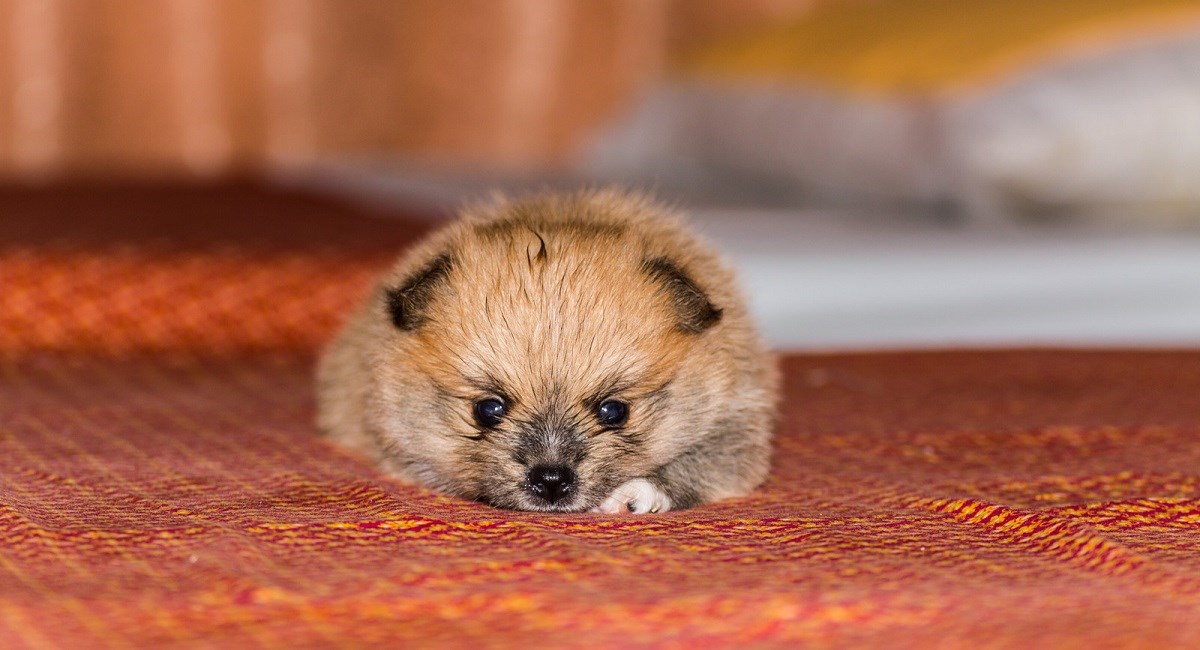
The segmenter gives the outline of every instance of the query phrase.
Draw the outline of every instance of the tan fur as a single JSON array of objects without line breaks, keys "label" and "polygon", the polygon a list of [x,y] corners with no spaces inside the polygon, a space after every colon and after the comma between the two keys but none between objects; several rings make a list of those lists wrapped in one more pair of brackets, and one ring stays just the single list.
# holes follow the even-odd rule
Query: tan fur
[{"label": "tan fur", "polygon": [[[778,379],[774,362],[751,323],[730,269],[661,207],[645,199],[609,190],[496,202],[464,211],[462,218],[410,250],[384,278],[322,357],[318,371],[319,426],[331,439],[371,456],[393,475],[452,494],[516,509],[580,511],[595,508],[621,485],[642,477],[666,496],[661,502],[675,508],[745,494],[761,483],[767,472]],[[550,505],[530,494],[526,477],[531,465],[564,464],[576,471],[578,484],[571,498]],[[666,260],[685,275],[721,313],[714,325],[688,328],[685,322],[695,306],[684,282],[651,270],[650,260]],[[387,292],[431,276],[414,294],[416,325],[407,330],[394,324]],[[500,426],[487,431],[473,420],[473,403],[502,391],[509,410]],[[595,400],[614,398],[629,403],[629,420],[620,430],[606,430],[595,421]],[[447,261],[448,270],[421,275],[439,260]]]}]

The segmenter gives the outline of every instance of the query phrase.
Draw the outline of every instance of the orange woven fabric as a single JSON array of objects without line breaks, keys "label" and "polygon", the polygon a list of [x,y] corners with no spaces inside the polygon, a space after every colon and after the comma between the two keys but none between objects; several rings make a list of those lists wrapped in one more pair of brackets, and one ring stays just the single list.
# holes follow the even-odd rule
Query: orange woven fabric
[{"label": "orange woven fabric", "polygon": [[122,357],[150,354],[233,356],[263,352],[309,352],[328,338],[344,314],[358,302],[372,277],[393,260],[401,246],[427,227],[422,222],[385,220],[367,210],[311,194],[271,192],[251,184],[230,183],[212,187],[202,185],[142,186],[74,185],[60,188],[0,190],[0,333],[0,357],[18,357],[35,350]]},{"label": "orange woven fabric", "polygon": [[[91,325],[58,314],[63,330],[89,333],[88,344],[5,329],[6,357],[0,362],[0,648],[789,647],[1179,647],[1200,644],[1200,352],[1017,351],[812,355],[785,359],[786,397],[774,471],[766,486],[750,497],[657,516],[545,515],[496,510],[396,483],[317,437],[312,426],[310,342],[328,334],[334,298],[317,300],[306,317],[304,295],[349,296],[362,292],[359,270],[339,274],[338,252],[328,253],[328,273],[312,273],[300,284],[289,276],[295,265],[254,268],[248,252],[244,274],[194,274],[185,283],[171,272],[171,255],[160,259],[165,280],[192,287],[186,328],[155,308],[170,311],[169,302],[129,300],[119,308],[92,295],[58,302],[102,314]],[[386,221],[359,249],[328,232],[323,245],[344,246],[344,269],[367,268],[365,255],[420,228]],[[204,297],[245,281],[292,307],[276,316],[269,299],[204,310]],[[26,283],[21,293],[6,285],[0,303],[6,328],[38,321],[12,305],[12,297],[36,293],[39,273],[0,271]],[[270,219],[286,222],[299,208],[293,195],[229,201],[230,212],[259,201],[276,204]],[[147,274],[127,274],[103,287],[139,295]],[[332,202],[317,211],[343,225],[366,217]],[[212,242],[173,240],[173,255],[211,249]],[[205,193],[165,193],[166,204],[205,201]],[[54,237],[23,245],[28,265]],[[298,241],[285,256],[311,262],[312,250]],[[256,324],[245,332],[225,321],[233,315]],[[92,240],[78,245],[111,252],[115,244]],[[120,333],[101,325],[119,314]]]}]

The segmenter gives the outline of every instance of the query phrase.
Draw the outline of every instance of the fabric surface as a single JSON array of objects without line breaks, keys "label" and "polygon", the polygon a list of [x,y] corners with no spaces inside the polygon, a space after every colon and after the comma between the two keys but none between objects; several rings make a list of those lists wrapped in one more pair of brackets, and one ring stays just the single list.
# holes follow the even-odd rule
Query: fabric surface
[{"label": "fabric surface", "polygon": [[246,181],[211,187],[202,184],[144,185],[77,184],[43,189],[0,188],[0,337],[0,357],[16,358],[34,351],[125,357],[150,354],[224,356],[271,352],[310,352],[332,333],[343,314],[357,303],[371,278],[394,259],[401,246],[427,227],[420,221],[386,221],[362,207],[353,207],[306,192],[271,192]]},{"label": "fabric surface", "polygon": [[[403,222],[379,222],[377,235],[350,241],[372,228],[359,209],[241,187],[144,192],[82,191],[112,214],[196,213],[197,206],[219,205],[230,223],[192,239],[168,235],[170,253],[122,274],[77,273],[57,255],[59,237],[6,230],[0,299],[5,351],[0,367],[0,648],[325,647],[792,647],[796,645],[876,647],[1176,647],[1200,644],[1200,404],[1200,351],[1118,352],[1025,350],[792,356],[785,359],[786,392],[772,478],[753,496],[657,516],[549,515],[500,511],[394,482],[315,436],[310,378],[313,346],[336,320],[335,303],[361,294],[367,266],[387,263],[383,252],[421,229]],[[301,235],[278,245],[286,258],[324,264],[296,284],[289,266],[244,242],[248,223],[296,224],[302,216],[339,225],[314,229],[323,242],[319,253]],[[119,243],[73,229],[79,251],[94,251],[97,270],[151,247],[131,228]],[[170,301],[102,300],[95,294],[142,293],[165,283],[185,284],[190,326],[175,325]],[[182,280],[174,257],[218,250],[246,255],[242,273],[210,273],[202,255]],[[42,194],[0,191],[4,214],[25,219]],[[24,330],[55,312],[70,336],[42,338]],[[72,284],[75,300],[37,303],[45,282]],[[263,292],[262,297],[207,306],[206,296]],[[88,227],[100,232],[119,224],[98,213]],[[306,313],[304,296],[348,296],[317,300]],[[20,263],[47,271],[13,274]],[[238,328],[232,318],[268,325]]]}]

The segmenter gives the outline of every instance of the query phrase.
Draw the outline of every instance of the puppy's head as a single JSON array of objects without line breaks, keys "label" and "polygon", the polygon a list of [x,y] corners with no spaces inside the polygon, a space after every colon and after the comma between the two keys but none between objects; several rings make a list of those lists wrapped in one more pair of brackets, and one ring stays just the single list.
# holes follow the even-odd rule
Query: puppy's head
[{"label": "puppy's head", "polygon": [[646,238],[645,225],[620,219],[563,219],[516,214],[463,226],[440,253],[385,287],[382,304],[389,327],[389,345],[376,363],[390,442],[404,449],[405,472],[445,491],[507,508],[550,511],[579,511],[593,507],[624,481],[648,474],[687,447],[722,405],[712,395],[721,381],[701,370],[713,330],[721,326],[722,310],[667,247]]}]

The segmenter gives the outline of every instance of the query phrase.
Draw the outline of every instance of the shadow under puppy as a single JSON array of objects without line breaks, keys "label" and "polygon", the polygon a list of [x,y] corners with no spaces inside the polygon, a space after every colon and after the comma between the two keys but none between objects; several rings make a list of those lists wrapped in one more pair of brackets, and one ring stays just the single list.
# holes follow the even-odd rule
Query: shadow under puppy
[{"label": "shadow under puppy", "polygon": [[392,475],[448,493],[506,508],[540,511],[662,512],[747,493],[761,483],[768,470],[778,379],[775,363],[750,321],[730,269],[659,206],[643,198],[608,190],[494,203],[466,210],[461,219],[417,245],[386,275],[322,357],[318,370],[319,426],[333,440],[371,456]]}]

